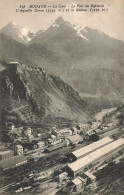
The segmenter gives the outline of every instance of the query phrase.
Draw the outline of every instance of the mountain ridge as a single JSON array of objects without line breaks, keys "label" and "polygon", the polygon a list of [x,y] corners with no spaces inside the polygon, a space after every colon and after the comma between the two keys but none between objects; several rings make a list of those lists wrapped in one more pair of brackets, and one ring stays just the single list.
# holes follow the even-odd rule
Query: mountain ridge
[{"label": "mountain ridge", "polygon": [[81,27],[77,27],[69,22],[65,21],[61,18],[58,18],[47,30],[37,33],[35,37],[29,42],[25,45],[15,41],[8,36],[0,34],[1,49],[0,47],[0,61],[5,60],[8,64],[10,60],[11,61],[18,61],[21,63],[44,67],[49,73],[58,76],[63,80],[70,85],[75,89],[81,94],[90,92],[95,95],[99,93],[99,94],[110,97],[114,93],[116,98],[116,96],[124,96],[123,88],[124,78],[124,58],[123,54],[124,48],[124,42],[113,38],[98,30],[95,30],[88,27],[83,28]]},{"label": "mountain ridge", "polygon": [[28,43],[36,34],[32,31],[27,29],[28,28],[22,27],[16,24],[12,21],[10,22],[0,30],[0,33],[7,35],[17,41],[24,44]]},{"label": "mountain ridge", "polygon": [[43,68],[39,67],[34,67],[27,65],[21,64],[23,65],[11,65],[6,69],[0,73],[0,91],[1,103],[2,101],[1,107],[2,121],[6,122],[9,121],[14,121],[19,123],[19,121],[23,123],[39,123],[43,124],[46,121],[54,121],[56,124],[56,117],[60,121],[64,120],[75,121],[87,121],[90,117],[92,112],[94,114],[94,107],[85,100],[82,100],[77,92],[71,87],[59,78],[48,74]]}]

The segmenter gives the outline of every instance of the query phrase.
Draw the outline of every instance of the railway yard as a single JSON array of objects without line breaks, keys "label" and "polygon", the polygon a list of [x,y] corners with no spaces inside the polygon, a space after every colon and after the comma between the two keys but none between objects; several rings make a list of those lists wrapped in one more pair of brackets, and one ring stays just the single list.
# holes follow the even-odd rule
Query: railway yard
[{"label": "railway yard", "polygon": [[[0,161],[1,170],[0,171],[1,176],[0,189],[1,194],[44,194],[50,195],[59,194],[57,195],[66,194],[79,194],[88,195],[92,194],[97,195],[117,194],[116,191],[118,188],[118,195],[122,195],[124,190],[122,186],[121,186],[123,178],[124,162],[124,140],[123,136],[124,130],[123,124],[122,126],[108,127],[101,131],[97,132],[97,136],[99,136],[99,140],[94,141],[89,139],[85,136],[81,134],[79,138],[83,137],[82,141],[71,143],[73,137],[69,138],[71,144],[68,145],[63,142],[54,146],[50,146],[47,148],[41,148],[33,149],[23,153],[24,159],[25,159],[24,163],[14,166],[7,168],[3,167],[7,167],[1,163],[7,160]],[[56,147],[59,145],[62,147]],[[78,135],[74,135],[76,139],[76,136]]]}]

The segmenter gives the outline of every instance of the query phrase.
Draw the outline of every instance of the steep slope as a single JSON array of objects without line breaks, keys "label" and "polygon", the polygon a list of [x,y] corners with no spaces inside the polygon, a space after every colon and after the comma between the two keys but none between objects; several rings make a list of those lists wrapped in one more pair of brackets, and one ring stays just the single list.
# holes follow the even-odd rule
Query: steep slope
[{"label": "steep slope", "polygon": [[[66,62],[65,69],[68,63],[68,68],[76,68],[84,70],[82,69],[101,68],[105,68],[116,69],[116,70],[120,68],[124,62],[123,56],[122,53],[124,50],[124,44],[123,42],[110,37],[104,33],[100,31],[88,28],[88,27],[83,28],[75,26],[68,22],[63,20],[62,18],[58,18],[46,31],[41,33],[42,34],[37,34],[37,36],[29,42],[31,48],[33,48],[33,43],[35,46],[35,50],[36,48],[36,44],[40,45],[44,45],[48,50],[49,48],[53,52],[55,56],[62,56],[60,57],[60,61],[61,63],[62,59],[66,59]],[[118,68],[116,63],[120,58],[119,68]],[[108,59],[109,61],[106,60]]]},{"label": "steep slope", "polygon": [[48,51],[45,46],[39,45],[37,44],[35,49],[35,45],[31,48],[25,44],[23,44],[13,39],[8,36],[1,33],[0,34],[0,61],[4,61],[7,63],[9,63],[11,61],[18,61],[21,63],[23,63],[33,65],[41,66],[41,61],[44,68],[45,66],[46,68],[52,65],[53,60],[56,60],[57,58],[59,63],[59,57],[55,57],[53,53],[50,49]]},{"label": "steep slope", "polygon": [[7,36],[1,34],[0,37],[1,46],[0,51],[0,59],[7,62],[12,61],[18,61],[25,64],[29,63],[31,65],[41,66],[47,70],[51,74],[58,76],[70,85],[75,89],[81,94],[88,93],[92,95],[97,95],[115,98],[122,98],[124,95],[124,91],[123,87],[124,83],[124,43],[109,36],[102,32],[97,30],[91,29],[87,27],[84,28],[75,26],[68,22],[63,20],[62,18],[58,18],[46,31],[39,31],[33,39],[26,45],[21,44],[11,39]]},{"label": "steep slope", "polygon": [[35,37],[35,33],[31,31],[26,28],[20,26],[16,24],[11,21],[10,23],[9,23],[4,27],[0,30],[0,33],[2,33],[6,35],[7,35],[13,39],[22,43],[26,43],[30,41],[31,41],[31,39]]},{"label": "steep slope", "polygon": [[7,63],[11,61],[18,61],[23,62],[23,58],[26,64],[26,61],[29,62],[28,55],[27,57],[28,51],[28,50],[27,46],[13,39],[8,36],[1,33],[0,34],[0,60],[3,61],[7,62]]},{"label": "steep slope", "polygon": [[[78,26],[72,25],[68,22],[63,20],[62,18],[58,18],[46,31],[39,34],[33,39],[29,43],[31,48],[35,47],[35,51],[38,52],[41,46],[43,46],[53,54],[49,56],[53,63],[46,68],[50,71],[59,74],[61,78],[71,85],[73,87],[80,93],[90,93],[95,95],[97,94],[116,98],[124,95],[123,85],[124,83],[124,58],[123,54],[124,50],[124,43],[111,37],[100,31],[86,27],[82,28]],[[42,57],[45,58],[45,56]]]},{"label": "steep slope", "polygon": [[89,119],[89,115],[94,112],[94,107],[81,99],[77,92],[64,82],[60,78],[48,75],[45,70],[39,67],[34,67],[23,65],[10,65],[10,67],[0,73],[1,93],[1,100],[2,104],[1,105],[2,121],[10,121],[14,120],[17,122],[21,121],[24,123],[50,123],[50,121],[54,121],[56,124],[58,119],[61,124],[61,120],[69,120],[84,121]]},{"label": "steep slope", "polygon": [[117,98],[124,97],[124,86],[123,88],[124,82],[124,74],[123,70],[121,73],[119,70],[112,70],[105,68],[101,69],[82,70],[74,69],[69,72],[66,72],[64,76],[61,77],[66,81],[68,80],[68,83],[72,83],[71,84],[76,90],[81,92],[80,94],[83,98],[83,95],[88,94],[94,95],[97,97],[105,96],[112,99]]}]

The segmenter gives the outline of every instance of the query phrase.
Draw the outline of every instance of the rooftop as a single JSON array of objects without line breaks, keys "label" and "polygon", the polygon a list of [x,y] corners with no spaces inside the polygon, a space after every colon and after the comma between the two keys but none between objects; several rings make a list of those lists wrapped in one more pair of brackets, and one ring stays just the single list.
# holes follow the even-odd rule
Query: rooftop
[{"label": "rooftop", "polygon": [[74,162],[69,164],[68,167],[74,171],[79,170],[79,169],[84,167],[90,163],[92,163],[93,159],[88,155]]},{"label": "rooftop", "polygon": [[103,146],[113,141],[114,140],[109,137],[105,137],[107,138],[104,138],[98,141],[88,145],[77,150],[71,153],[74,155],[78,158],[79,157],[83,156],[96,149],[101,147],[102,146]]},{"label": "rooftop", "polygon": [[68,167],[74,171],[76,171],[82,168],[96,160],[101,157],[115,150],[119,147],[123,146],[124,148],[124,139],[122,138],[121,138],[117,140],[95,151],[90,153],[90,154],[74,162],[69,164]]},{"label": "rooftop", "polygon": [[64,145],[63,141],[62,143],[54,145],[55,146],[51,146],[45,149],[48,151],[52,151],[55,150],[64,146]]},{"label": "rooftop", "polygon": [[12,61],[14,62],[9,62],[9,64],[19,64],[19,62],[15,61],[16,62]]},{"label": "rooftop", "polygon": [[85,171],[87,172],[83,173],[92,179],[96,179],[96,177],[91,173],[87,171]]},{"label": "rooftop", "polygon": [[90,157],[96,159],[97,159],[102,156],[112,151],[117,149],[119,147],[123,145],[124,145],[124,139],[122,138],[120,139],[115,141],[97,150],[89,154]]},{"label": "rooftop", "polygon": [[6,151],[0,151],[0,155],[9,154],[7,153],[14,152],[12,150],[8,150]]},{"label": "rooftop", "polygon": [[64,172],[58,175],[61,177],[66,176],[69,174],[66,172]]},{"label": "rooftop", "polygon": [[76,185],[78,185],[82,183],[82,182],[78,177],[73,180],[71,181]]},{"label": "rooftop", "polygon": [[6,169],[13,166],[17,166],[15,165],[17,164],[21,163],[20,164],[25,161],[27,160],[25,156],[23,155],[17,155],[19,156],[14,156],[10,158],[4,160],[0,162],[0,166],[1,168]]},{"label": "rooftop", "polygon": [[79,141],[84,139],[79,135],[77,135],[79,134],[67,137],[68,140],[72,142],[74,142]]}]

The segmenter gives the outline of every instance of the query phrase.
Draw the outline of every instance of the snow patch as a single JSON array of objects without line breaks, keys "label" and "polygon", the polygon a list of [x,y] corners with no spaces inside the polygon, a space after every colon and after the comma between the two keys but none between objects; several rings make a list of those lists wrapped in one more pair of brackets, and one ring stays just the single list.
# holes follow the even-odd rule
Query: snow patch
[{"label": "snow patch", "polygon": [[86,40],[88,40],[85,36],[84,37],[81,31],[83,31],[83,28],[80,26],[75,26],[73,27],[76,31],[78,37],[79,36],[82,38]]},{"label": "snow patch", "polygon": [[22,27],[18,25],[12,21],[0,31],[7,35],[18,41],[20,41],[26,43],[30,41],[36,34],[32,31],[31,31],[24,27]]},{"label": "snow patch", "polygon": [[16,26],[17,24],[12,21],[11,20],[11,24]]},{"label": "snow patch", "polygon": [[27,36],[29,34],[29,30],[25,28],[21,28],[20,31],[20,32],[23,36]]},{"label": "snow patch", "polygon": [[56,23],[55,23],[51,26],[53,27],[57,27],[58,29],[59,25]]}]

